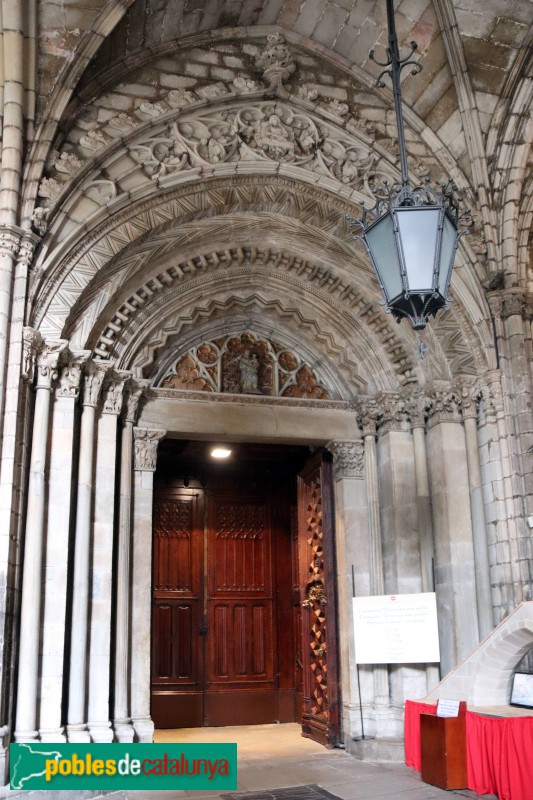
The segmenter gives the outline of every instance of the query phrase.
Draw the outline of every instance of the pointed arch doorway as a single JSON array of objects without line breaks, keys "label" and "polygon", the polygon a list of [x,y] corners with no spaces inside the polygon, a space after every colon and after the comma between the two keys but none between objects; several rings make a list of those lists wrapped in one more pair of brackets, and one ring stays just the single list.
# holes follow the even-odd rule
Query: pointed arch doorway
[{"label": "pointed arch doorway", "polygon": [[167,440],[160,451],[154,498],[154,553],[152,651],[152,716],[156,727],[167,728],[235,725],[299,721],[305,735],[332,747],[339,737],[335,567],[330,462],[325,450],[311,456],[308,447],[233,444],[231,457],[224,464],[209,458],[209,443]]}]

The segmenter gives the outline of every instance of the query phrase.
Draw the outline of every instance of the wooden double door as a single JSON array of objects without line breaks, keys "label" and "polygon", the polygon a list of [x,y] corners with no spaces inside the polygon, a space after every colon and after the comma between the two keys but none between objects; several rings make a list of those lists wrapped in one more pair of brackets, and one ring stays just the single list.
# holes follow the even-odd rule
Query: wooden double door
[{"label": "wooden double door", "polygon": [[320,457],[298,476],[298,499],[284,481],[259,491],[255,481],[239,480],[237,489],[224,484],[205,488],[163,487],[156,492],[154,511],[154,572],[152,661],[152,714],[156,727],[195,727],[300,721],[306,734],[328,745],[334,744],[338,734],[334,569],[328,465]]}]

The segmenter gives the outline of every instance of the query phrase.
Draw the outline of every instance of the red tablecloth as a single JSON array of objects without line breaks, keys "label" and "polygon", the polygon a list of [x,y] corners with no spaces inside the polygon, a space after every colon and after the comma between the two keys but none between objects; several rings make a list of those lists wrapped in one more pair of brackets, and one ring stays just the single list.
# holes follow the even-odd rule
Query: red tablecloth
[{"label": "red tablecloth", "polygon": [[404,726],[405,763],[409,766],[419,771],[421,770],[421,753],[420,730],[420,714],[436,714],[436,705],[407,700],[405,703]]},{"label": "red tablecloth", "polygon": [[495,794],[501,800],[533,800],[533,717],[492,718],[468,712],[466,716],[467,748],[468,788],[480,794]]},{"label": "red tablecloth", "polygon": [[[523,717],[487,717],[466,711],[468,788],[480,795],[489,794],[495,795],[501,800],[533,800],[533,716]],[[420,713],[436,714],[436,706],[412,701],[405,701],[405,756],[406,764],[420,771],[421,767],[420,742]]]}]

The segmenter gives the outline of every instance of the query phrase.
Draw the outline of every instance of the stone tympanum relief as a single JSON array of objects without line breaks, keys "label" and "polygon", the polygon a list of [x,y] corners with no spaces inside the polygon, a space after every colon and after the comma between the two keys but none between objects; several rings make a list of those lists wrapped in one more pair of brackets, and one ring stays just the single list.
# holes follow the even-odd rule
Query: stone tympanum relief
[{"label": "stone tympanum relief", "polygon": [[313,369],[297,354],[274,341],[260,338],[248,330],[242,334],[217,338],[192,348],[173,363],[159,384],[162,388],[223,393],[318,399],[330,400],[332,392],[319,381]]}]

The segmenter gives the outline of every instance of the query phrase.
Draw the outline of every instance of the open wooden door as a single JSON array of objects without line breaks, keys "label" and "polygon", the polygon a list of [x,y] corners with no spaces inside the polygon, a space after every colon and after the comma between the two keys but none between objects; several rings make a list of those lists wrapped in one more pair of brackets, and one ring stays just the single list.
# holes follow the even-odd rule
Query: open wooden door
[{"label": "open wooden door", "polygon": [[339,737],[339,686],[338,665],[335,548],[333,520],[331,462],[328,452],[316,452],[298,476],[298,523],[300,590],[302,638],[303,696],[302,731],[304,735],[328,747],[334,747]]}]

